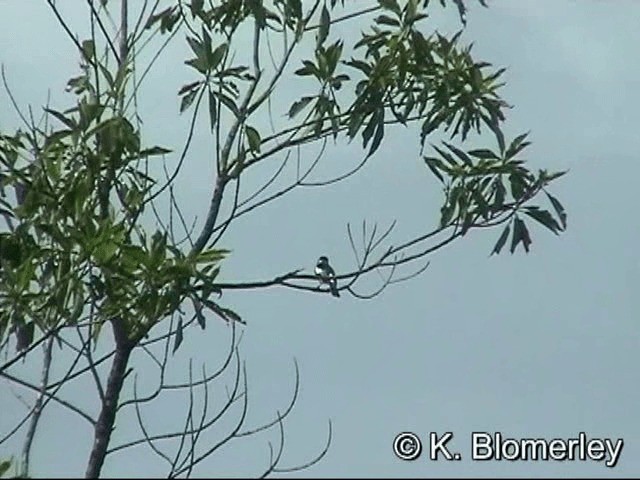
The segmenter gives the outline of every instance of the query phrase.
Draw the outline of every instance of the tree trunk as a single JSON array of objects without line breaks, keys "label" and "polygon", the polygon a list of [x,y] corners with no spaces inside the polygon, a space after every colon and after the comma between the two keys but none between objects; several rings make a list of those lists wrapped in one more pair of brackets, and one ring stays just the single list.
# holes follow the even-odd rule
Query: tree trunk
[{"label": "tree trunk", "polygon": [[128,339],[120,320],[113,320],[113,325],[116,347],[115,354],[109,375],[101,411],[95,426],[94,441],[86,471],[85,478],[98,478],[102,468],[110,441],[110,437],[114,427],[118,403],[129,359],[133,345]]}]

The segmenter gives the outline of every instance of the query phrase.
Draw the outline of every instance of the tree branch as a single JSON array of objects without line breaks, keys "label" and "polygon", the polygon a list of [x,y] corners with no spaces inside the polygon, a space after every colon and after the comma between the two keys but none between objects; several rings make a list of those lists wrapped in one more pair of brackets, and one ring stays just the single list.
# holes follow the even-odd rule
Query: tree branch
[{"label": "tree branch", "polygon": [[127,337],[127,333],[121,320],[115,318],[112,322],[116,346],[115,353],[105,391],[104,401],[97,421],[95,425],[94,442],[90,455],[85,475],[86,478],[95,478],[99,477],[105,459],[115,420],[119,397],[123,384],[128,362],[133,346]]},{"label": "tree branch", "polygon": [[54,338],[50,336],[43,348],[43,364],[41,378],[41,387],[36,400],[23,446],[21,468],[20,476],[25,477],[29,477],[29,472],[30,454],[36,430],[43,411],[43,403],[46,396],[46,388],[48,381],[52,357],[52,350]]}]

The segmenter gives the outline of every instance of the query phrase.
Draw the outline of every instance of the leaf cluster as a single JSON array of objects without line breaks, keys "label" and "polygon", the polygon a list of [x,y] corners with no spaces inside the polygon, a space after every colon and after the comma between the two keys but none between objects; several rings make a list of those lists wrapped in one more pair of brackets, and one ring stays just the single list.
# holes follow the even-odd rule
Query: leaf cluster
[{"label": "leaf cluster", "polygon": [[95,338],[106,321],[116,317],[123,320],[131,340],[139,339],[159,320],[177,311],[186,298],[206,297],[213,291],[211,284],[219,271],[218,265],[227,252],[220,249],[205,250],[195,255],[187,255],[167,239],[167,233],[159,230],[149,236],[137,222],[144,211],[154,180],[146,174],[146,162],[170,152],[164,146],[143,147],[139,130],[118,109],[119,101],[110,101],[118,87],[117,75],[100,97],[76,78],[71,80],[78,93],[77,106],[65,111],[44,109],[53,126],[44,131],[36,128],[11,135],[0,134],[0,185],[2,192],[15,190],[15,202],[7,194],[0,198],[0,211],[12,228],[0,234],[0,338],[11,331],[28,332],[20,345],[24,348],[31,343],[35,331],[49,332],[61,326],[74,325],[85,318],[91,321]]},{"label": "leaf cluster", "polygon": [[[532,240],[522,215],[529,217],[555,234],[566,230],[566,212],[559,200],[546,191],[545,186],[567,172],[548,173],[544,169],[535,174],[525,168],[525,161],[517,157],[529,144],[526,133],[515,138],[506,149],[503,137],[498,135],[499,150],[495,152],[489,149],[476,149],[465,151],[447,142],[443,142],[444,148],[432,145],[439,156],[423,156],[424,162],[444,186],[445,200],[441,210],[440,227],[456,226],[464,235],[471,227],[493,225],[506,221],[506,225],[491,253],[499,253],[512,233],[510,250],[512,254],[520,243],[528,253]],[[554,212],[527,203],[541,191],[545,192]]]}]

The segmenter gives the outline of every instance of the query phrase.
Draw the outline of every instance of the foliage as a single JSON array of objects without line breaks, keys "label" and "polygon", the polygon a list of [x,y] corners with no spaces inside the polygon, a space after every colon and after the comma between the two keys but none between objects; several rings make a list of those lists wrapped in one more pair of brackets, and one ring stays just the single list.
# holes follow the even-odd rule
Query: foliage
[{"label": "foliage", "polygon": [[12,466],[13,462],[13,458],[8,458],[10,459],[0,460],[0,478],[7,476],[7,472],[9,471]]},{"label": "foliage", "polygon": [[[567,215],[560,201],[546,190],[563,172],[531,171],[522,157],[528,133],[507,141],[501,129],[509,105],[499,96],[505,70],[473,57],[471,45],[462,45],[462,29],[450,38],[428,28],[429,0],[379,0],[364,8],[362,2],[282,0],[263,2],[248,0],[174,2],[165,9],[141,7],[137,23],[127,21],[128,1],[121,0],[121,23],[116,32],[109,32],[101,19],[113,17],[113,1],[89,2],[93,36],[77,41],[52,0],[47,2],[81,55],[80,71],[66,86],[75,98],[69,109],[44,108],[44,126],[31,120],[13,133],[0,133],[0,212],[9,227],[0,233],[0,346],[6,349],[14,332],[18,354],[0,366],[0,376],[16,381],[7,371],[44,340],[56,337],[62,348],[68,331],[76,330],[83,341],[76,349],[89,365],[50,385],[45,375],[42,389],[31,386],[43,398],[57,398],[48,392],[78,374],[92,374],[100,395],[100,415],[94,420],[95,436],[86,476],[100,475],[119,405],[136,404],[136,408],[171,388],[164,381],[170,341],[174,353],[185,341],[184,329],[196,322],[204,330],[208,311],[233,326],[245,323],[239,314],[218,302],[223,292],[276,286],[323,294],[314,277],[295,270],[264,281],[221,283],[219,272],[230,251],[222,246],[225,231],[237,219],[302,185],[321,157],[300,174],[300,149],[317,144],[323,152],[328,140],[361,141],[364,159],[354,170],[324,183],[334,183],[353,175],[377,152],[392,128],[412,128],[425,165],[442,185],[444,198],[435,230],[382,248],[394,225],[377,237],[375,228],[368,239],[363,225],[364,251],[358,252],[349,226],[348,233],[359,268],[337,275],[342,287],[358,298],[370,298],[391,284],[398,268],[427,259],[435,252],[474,229],[505,225],[491,253],[500,253],[511,235],[510,253],[520,245],[528,252],[532,241],[527,222],[532,220],[557,235],[567,227]],[[179,113],[191,116],[191,128],[180,154],[165,146],[146,144],[135,100],[146,73],[139,76],[139,50],[157,34],[169,41],[184,32],[190,56],[184,61],[189,77],[177,92]],[[173,195],[174,181],[189,154],[194,125],[204,117],[215,145],[211,158],[216,170],[208,212],[196,235],[188,226]],[[145,398],[120,399],[133,352],[157,341],[165,345],[163,361],[157,360],[160,380],[156,391]],[[289,186],[258,199],[281,173],[283,167],[242,206],[238,201],[241,176],[264,159],[284,156],[284,166],[292,155],[298,155],[297,176]],[[190,393],[189,423],[173,435],[193,441],[184,464],[171,463],[170,476],[185,474],[219,447],[196,459],[194,452],[200,433],[219,418],[193,426],[193,387],[209,383],[215,376],[195,382],[190,373],[183,387]],[[306,88],[305,94],[281,108],[285,124],[276,128],[258,121],[258,114],[272,109],[270,102],[288,74]],[[104,386],[91,355],[106,324],[113,328],[112,368]],[[152,209],[159,226],[150,231],[141,222],[159,196],[168,196],[171,210],[169,223]],[[334,25],[356,18],[371,20],[359,38],[335,38]],[[380,289],[369,295],[357,291],[357,281],[373,270],[389,272]],[[466,149],[453,144],[486,131],[496,138],[497,148]],[[263,39],[274,37],[283,40],[280,58],[266,56]],[[176,159],[177,168],[163,180],[149,173],[157,163],[166,169],[166,158]],[[239,365],[231,403],[246,398],[246,376],[243,391]],[[276,421],[244,434],[237,428],[226,440],[282,425],[282,415]],[[146,442],[162,459],[141,421],[142,438],[121,448]],[[464,25],[468,8],[462,0],[452,0]],[[224,198],[232,211],[225,221],[219,217]],[[311,45],[312,55],[295,57],[301,45]],[[145,342],[155,326],[169,331]],[[449,140],[436,144],[429,140],[436,134],[447,134]],[[278,471],[279,451],[266,472]],[[545,193],[549,209],[534,203]],[[185,319],[185,310],[193,306],[193,317]],[[177,223],[183,227],[182,238],[175,233]],[[5,194],[13,188],[15,201]],[[223,196],[234,186],[236,194]],[[245,42],[252,28],[252,43]],[[174,210],[181,222],[173,223]]]},{"label": "foliage", "polygon": [[85,318],[87,305],[93,305],[92,314],[93,333],[96,338],[104,322],[114,317],[122,318],[132,339],[140,338],[160,320],[176,311],[185,298],[200,298],[203,291],[212,292],[211,284],[219,270],[216,266],[228,252],[221,249],[211,249],[189,256],[167,240],[167,232],[158,230],[149,236],[137,222],[155,181],[146,174],[139,162],[171,152],[161,147],[142,148],[139,131],[118,110],[117,105],[108,105],[120,82],[114,80],[103,95],[103,104],[87,80],[76,106],[63,112],[47,109],[60,125],[46,133],[36,130],[0,136],[0,164],[3,168],[2,186],[12,186],[25,193],[18,206],[1,199],[4,215],[17,225],[12,231],[0,234],[0,263],[3,273],[0,294],[0,335],[10,327],[37,326],[39,331],[48,332],[62,326],[75,325]]}]

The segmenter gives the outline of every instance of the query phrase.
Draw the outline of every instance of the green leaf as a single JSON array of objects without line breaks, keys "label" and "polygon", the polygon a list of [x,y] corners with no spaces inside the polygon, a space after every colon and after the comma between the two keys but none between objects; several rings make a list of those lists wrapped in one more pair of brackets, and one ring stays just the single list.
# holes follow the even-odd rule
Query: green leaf
[{"label": "green leaf", "polygon": [[524,222],[520,218],[516,217],[514,220],[514,229],[513,233],[511,246],[510,250],[513,255],[518,244],[518,243],[522,243],[527,253],[529,252],[529,247],[532,242],[527,228]]},{"label": "green leaf", "polygon": [[467,152],[470,155],[476,158],[483,159],[499,159],[499,157],[489,149],[475,149]]},{"label": "green leaf", "polygon": [[[441,211],[440,228],[443,228],[449,225],[450,223],[456,208],[456,204],[455,201],[449,201],[441,207]],[[455,192],[458,193],[460,192]]]},{"label": "green leaf", "polygon": [[217,97],[223,105],[225,105],[236,117],[239,115],[238,108],[235,102],[225,94],[218,94]]},{"label": "green leaf", "polygon": [[207,61],[205,58],[195,57],[197,58],[190,59],[184,62],[186,64],[197,70],[199,73],[203,74],[203,75],[207,73],[207,65],[208,67]]},{"label": "green leaf", "polygon": [[209,263],[218,262],[224,258],[230,251],[225,249],[212,248],[210,249],[204,250],[197,255],[195,259],[195,263]]},{"label": "green leaf", "polygon": [[198,323],[202,330],[205,330],[206,326],[206,318],[202,312],[202,309],[200,305],[199,307],[195,308],[195,311],[196,319]]},{"label": "green leaf", "polygon": [[82,47],[82,52],[84,57],[88,62],[92,63],[94,59],[95,53],[95,45],[93,40],[84,40],[81,45]]},{"label": "green leaf", "polygon": [[326,72],[328,76],[332,76],[334,73],[339,60],[342,54],[343,47],[343,43],[340,39],[326,49],[326,57],[327,67]]},{"label": "green leaf", "polygon": [[398,16],[401,16],[402,12],[396,0],[378,0],[379,5],[384,9],[389,10],[393,12]]},{"label": "green leaf", "polygon": [[6,460],[0,461],[0,477],[4,476],[4,475],[10,468],[12,464],[13,460],[13,458],[11,458]]},{"label": "green leaf", "polygon": [[384,109],[377,109],[371,116],[367,125],[362,133],[363,141],[363,147],[367,146],[372,136],[374,137],[367,156],[371,156],[379,146],[384,134]]},{"label": "green leaf", "polygon": [[453,156],[433,144],[430,145],[433,147],[452,167],[456,167],[459,165],[456,161],[453,157]]},{"label": "green leaf", "polygon": [[370,75],[372,70],[372,66],[369,64],[361,60],[353,59],[353,58],[349,61],[342,62],[346,65],[359,70],[368,76]]},{"label": "green leaf", "polygon": [[178,322],[177,328],[175,334],[176,335],[174,343],[173,352],[171,353],[175,353],[183,341],[183,322],[181,317]]},{"label": "green leaf", "polygon": [[368,155],[371,156],[378,148],[384,136],[384,118],[381,118],[377,125]]},{"label": "green leaf", "polygon": [[466,8],[462,0],[453,0],[453,1],[456,5],[457,6],[460,20],[463,25],[466,25]]},{"label": "green leaf", "polygon": [[308,105],[313,99],[313,97],[306,96],[295,102],[291,105],[288,115],[289,115],[289,118],[293,118],[296,115]]},{"label": "green leaf", "polygon": [[187,41],[193,52],[198,59],[205,61],[207,53],[201,41],[195,37],[187,37]]},{"label": "green leaf", "polygon": [[217,119],[217,101],[212,91],[209,91],[208,98],[209,115],[210,121],[211,130],[213,131],[215,127]]},{"label": "green leaf", "polygon": [[73,129],[75,128],[75,124],[73,120],[67,117],[63,114],[60,112],[51,109],[45,108],[44,107],[45,112],[46,112],[52,115],[57,119],[67,126],[68,128]]},{"label": "green leaf", "polygon": [[211,55],[211,58],[208,66],[212,70],[216,68],[219,64],[225,55],[228,49],[228,44],[224,43],[216,48]]},{"label": "green leaf", "polygon": [[246,324],[246,322],[236,313],[230,309],[221,307],[219,307],[218,313],[222,314],[223,318],[227,321],[234,321],[242,324]]},{"label": "green leaf", "polygon": [[188,93],[182,97],[182,98],[180,106],[180,113],[184,112],[184,111],[190,107],[194,100],[196,95],[198,92],[198,90],[193,90]]},{"label": "green leaf", "polygon": [[25,325],[21,325],[17,327],[16,332],[16,350],[21,351],[26,349],[30,346],[33,341],[34,333],[34,322],[30,322]]},{"label": "green leaf", "polygon": [[95,249],[93,253],[93,256],[97,263],[95,264],[102,265],[108,262],[112,259],[117,250],[119,245],[115,242],[111,241],[106,241],[99,244]]},{"label": "green leaf", "polygon": [[519,200],[523,197],[527,190],[527,185],[525,177],[518,173],[514,173],[509,175],[509,179],[511,188],[511,194],[515,200]]},{"label": "green leaf", "polygon": [[318,47],[322,45],[326,39],[328,35],[330,26],[330,15],[325,3],[323,7],[321,12],[319,28],[317,40],[317,45]]},{"label": "green leaf", "polygon": [[302,19],[302,5],[301,0],[287,0],[287,4],[291,9],[294,17],[298,19]]},{"label": "green leaf", "polygon": [[386,15],[380,15],[374,19],[375,22],[380,25],[386,25],[390,26],[399,27],[401,23],[397,20]]},{"label": "green leaf", "polygon": [[[492,129],[494,133],[498,142],[499,147],[501,154],[503,154],[505,149],[505,143],[504,136],[501,130],[497,125],[496,127]],[[496,123],[497,124],[497,120]]]},{"label": "green leaf", "polygon": [[423,158],[425,162],[434,175],[444,184],[444,178],[440,171],[444,169],[444,165],[443,165],[441,160],[435,157],[424,156]]},{"label": "green leaf", "polygon": [[178,91],[178,95],[181,95],[188,91],[192,90],[199,86],[202,82],[200,81],[196,81],[191,83],[183,85]]},{"label": "green leaf", "polygon": [[507,150],[505,156],[506,159],[510,159],[516,155],[530,144],[530,142],[524,142],[524,139],[528,136],[528,132],[517,137],[512,141]]},{"label": "green leaf", "polygon": [[539,207],[525,207],[525,214],[532,218],[553,232],[553,233],[558,234],[562,229],[558,223],[553,217],[549,211],[539,209]]},{"label": "green leaf", "polygon": [[258,131],[254,128],[250,126],[246,125],[245,128],[245,134],[246,134],[250,150],[257,152],[260,152],[261,138]]},{"label": "green leaf", "polygon": [[446,142],[443,142],[447,148],[451,151],[466,164],[466,165],[471,166],[473,163],[471,159],[465,152],[450,144]]},{"label": "green leaf", "polygon": [[362,132],[363,143],[363,147],[366,147],[372,135],[373,135],[376,124],[375,121],[376,116],[374,112],[370,117],[368,122],[367,125]]},{"label": "green leaf", "polygon": [[567,224],[567,215],[565,210],[561,203],[553,196],[545,191],[545,193],[547,196],[559,218],[562,226],[562,230],[566,230]]},{"label": "green leaf", "polygon": [[497,115],[493,114],[489,116],[481,112],[481,116],[486,125],[491,129],[495,136],[498,143],[500,153],[503,155],[505,151],[505,142],[504,135],[501,130],[499,126],[499,121]]},{"label": "green leaf", "polygon": [[546,183],[548,183],[556,179],[561,177],[567,173],[568,173],[568,169],[564,171],[560,171],[551,173],[546,173],[545,171],[545,176],[544,178]]},{"label": "green leaf", "polygon": [[504,205],[504,202],[506,194],[506,189],[499,176],[495,181],[495,194],[494,207],[495,211],[500,211]]},{"label": "green leaf", "polygon": [[142,158],[144,156],[163,155],[168,154],[172,152],[172,150],[159,146],[155,146],[141,150],[139,154]]},{"label": "green leaf", "polygon": [[507,224],[495,245],[490,255],[497,254],[499,254],[506,242],[510,232],[510,224]]},{"label": "green leaf", "polygon": [[149,29],[153,27],[157,22],[160,22],[160,32],[163,33],[166,31],[171,31],[173,27],[178,20],[181,16],[181,13],[177,11],[178,7],[176,6],[167,8],[158,14],[150,15],[145,25],[144,30]]},{"label": "green leaf", "polygon": [[193,17],[197,16],[201,13],[203,8],[204,0],[192,0],[190,4],[190,8],[192,16]]},{"label": "green leaf", "polygon": [[299,76],[307,76],[314,75],[318,78],[319,72],[318,68],[311,60],[303,60],[302,62],[304,66],[293,73]]}]

